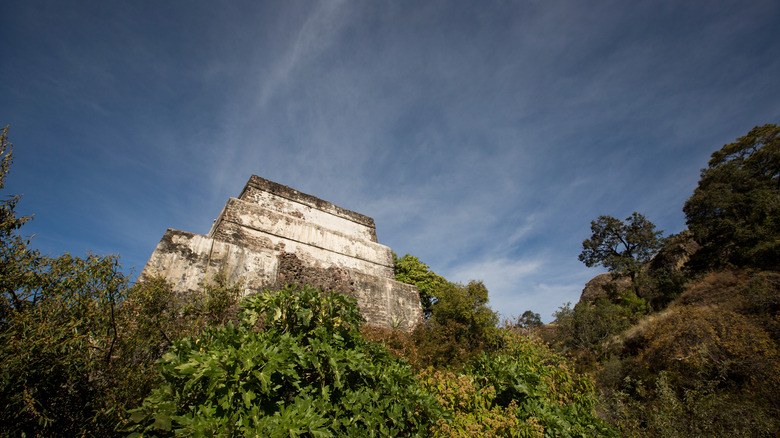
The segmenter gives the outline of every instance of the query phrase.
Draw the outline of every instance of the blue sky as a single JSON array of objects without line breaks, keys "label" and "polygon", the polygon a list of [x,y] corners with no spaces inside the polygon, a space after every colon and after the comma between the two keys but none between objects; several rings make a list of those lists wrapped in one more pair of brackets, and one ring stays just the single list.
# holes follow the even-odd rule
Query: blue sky
[{"label": "blue sky", "polygon": [[776,1],[294,1],[5,1],[0,16],[0,125],[9,125],[16,158],[3,195],[24,193],[18,211],[36,216],[23,230],[45,254],[119,253],[124,267],[138,274],[167,227],[205,234],[229,197],[236,196],[253,173],[375,218],[379,241],[398,253],[415,255],[452,281],[484,280],[490,292],[492,307],[507,318],[531,308],[549,322],[552,312],[567,301],[576,302],[586,281],[603,270],[586,267],[576,259],[593,219],[606,213],[623,219],[638,210],[669,234],[685,229],[682,205],[691,194],[711,153],[758,125],[780,121],[780,3]]}]

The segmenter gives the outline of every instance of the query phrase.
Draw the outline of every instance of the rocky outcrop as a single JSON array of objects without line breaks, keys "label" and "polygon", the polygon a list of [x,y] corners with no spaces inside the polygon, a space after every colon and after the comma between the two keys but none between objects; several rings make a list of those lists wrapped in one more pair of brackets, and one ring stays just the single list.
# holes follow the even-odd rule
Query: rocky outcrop
[{"label": "rocky outcrop", "polygon": [[580,300],[581,302],[592,301],[601,296],[609,295],[614,292],[619,292],[631,289],[631,281],[630,277],[608,273],[604,273],[596,276],[587,282],[582,292]]},{"label": "rocky outcrop", "polygon": [[412,329],[423,316],[417,287],[394,281],[392,254],[389,248],[378,243],[373,219],[260,177],[252,176],[237,199],[231,198],[206,236],[173,229],[167,230],[139,277],[160,275],[173,284],[174,291],[193,293],[199,292],[218,273],[224,274],[229,282],[240,284],[246,294],[259,292],[265,288],[276,289],[288,284],[309,284],[324,290],[333,290],[356,298],[362,314],[371,325]]},{"label": "rocky outcrop", "polygon": [[664,270],[671,272],[677,272],[681,271],[686,263],[690,260],[692,255],[700,249],[700,245],[694,240],[691,231],[685,231],[669,237],[665,245],[653,258],[650,262],[648,267],[651,271]]},{"label": "rocky outcrop", "polygon": [[[643,276],[650,277],[657,273],[662,272],[669,274],[679,273],[695,252],[699,249],[699,245],[694,241],[690,232],[685,231],[679,234],[669,237],[661,250],[647,263],[643,266],[642,271]],[[599,297],[624,291],[632,288],[630,276],[607,273],[603,273],[596,276],[586,283],[580,298],[580,302],[592,301]]]}]

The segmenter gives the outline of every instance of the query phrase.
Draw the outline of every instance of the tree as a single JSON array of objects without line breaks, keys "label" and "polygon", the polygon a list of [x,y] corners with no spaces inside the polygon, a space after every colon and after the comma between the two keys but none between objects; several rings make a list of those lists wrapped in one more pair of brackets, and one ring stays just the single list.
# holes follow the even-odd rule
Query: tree
[{"label": "tree", "polygon": [[394,272],[397,281],[417,286],[424,314],[426,319],[430,317],[433,305],[436,301],[440,290],[446,287],[449,283],[447,280],[430,270],[429,266],[420,261],[418,258],[407,254],[400,258],[393,252]]},{"label": "tree", "polygon": [[633,284],[636,289],[636,276],[640,271],[643,263],[647,262],[662,245],[662,231],[656,231],[653,223],[646,219],[644,215],[635,212],[623,222],[611,216],[601,216],[596,220],[591,222],[592,235],[590,239],[583,240],[583,251],[577,258],[589,267],[601,265],[607,268],[612,273],[630,276]]},{"label": "tree", "polygon": [[[21,237],[17,231],[32,217],[16,217],[15,208],[21,196],[16,195],[0,201],[0,435],[16,435],[75,436],[88,429],[99,435],[113,430],[99,427],[106,419],[105,391],[114,383],[106,369],[117,349],[116,305],[125,289],[126,279],[119,271],[115,258],[90,255],[85,258],[76,258],[66,254],[57,258],[44,257],[29,247],[29,240]],[[5,180],[13,160],[12,144],[7,140],[8,126],[0,133],[0,189],[4,188]]]},{"label": "tree", "polygon": [[466,285],[453,283],[436,274],[425,264],[416,257],[407,254],[400,258],[394,255],[394,263],[396,280],[404,283],[417,285],[423,309],[426,319],[431,320],[440,325],[456,324],[460,326],[475,340],[484,340],[492,336],[487,333],[495,329],[498,319],[497,314],[488,307],[488,290],[481,281],[471,281]]},{"label": "tree", "polygon": [[125,370],[119,372],[114,366],[120,347],[117,320],[117,307],[126,292],[126,278],[120,271],[115,257],[90,256],[81,259],[67,254],[57,258],[45,258],[35,275],[41,280],[35,289],[19,289],[16,296],[24,305],[16,307],[8,302],[14,299],[9,295],[3,295],[5,309],[0,330],[0,435],[49,436],[110,435],[118,414],[111,408],[120,401],[114,397],[120,380],[131,374]]},{"label": "tree", "polygon": [[438,275],[416,257],[408,255],[399,258],[393,253],[396,280],[417,286],[419,291],[426,323],[418,325],[414,331],[406,341],[400,340],[398,334],[392,335],[394,347],[403,350],[414,350],[412,362],[416,367],[439,366],[445,364],[456,368],[484,349],[494,348],[500,343],[497,326],[498,316],[488,305],[488,290],[481,281],[471,281],[466,285],[453,283]]},{"label": "tree", "polygon": [[541,327],[543,324],[539,313],[536,313],[530,310],[526,310],[521,316],[517,318],[516,326],[523,328],[528,328]]},{"label": "tree", "polygon": [[[13,195],[8,199],[0,201],[0,235],[5,237],[20,227],[32,217],[25,217],[17,218],[15,214],[15,207],[22,195]],[[4,189],[5,180],[13,160],[13,144],[8,141],[8,126],[5,126],[0,134],[0,190]]]},{"label": "tree", "polygon": [[[39,252],[29,249],[29,240],[21,237],[17,232],[32,216],[16,217],[15,208],[22,195],[14,195],[0,201],[0,293],[3,299],[0,305],[0,314],[4,315],[12,308],[19,308],[28,304],[26,300],[18,295],[19,289],[36,282],[36,276],[31,273],[42,261]],[[8,126],[6,126],[0,135],[0,191],[4,188],[5,180],[13,160],[13,145],[7,140]]]},{"label": "tree", "polygon": [[744,266],[752,265],[767,268],[777,269],[780,262],[780,126],[773,124],[754,127],[747,135],[713,153],[706,169],[702,169],[698,186],[683,208],[688,226],[702,248],[695,256],[692,264],[697,268],[716,267],[727,265]]},{"label": "tree", "polygon": [[[16,195],[0,201],[0,425],[0,435],[19,435],[74,436],[90,428],[99,435],[112,430],[99,427],[106,419],[105,390],[114,384],[107,368],[117,350],[116,305],[125,290],[126,278],[119,271],[115,258],[90,255],[83,259],[66,254],[57,258],[44,257],[29,247],[29,240],[21,237],[17,232],[31,217],[16,217],[15,208],[21,196]],[[13,148],[7,137],[8,126],[0,133],[0,189],[4,188],[5,179],[13,161]]]},{"label": "tree", "polygon": [[495,343],[497,339],[497,331],[498,315],[488,305],[488,290],[481,281],[471,281],[466,285],[452,283],[439,291],[438,299],[432,308],[432,320],[441,326],[454,325],[460,328],[458,337],[461,341],[469,344],[472,348]]}]

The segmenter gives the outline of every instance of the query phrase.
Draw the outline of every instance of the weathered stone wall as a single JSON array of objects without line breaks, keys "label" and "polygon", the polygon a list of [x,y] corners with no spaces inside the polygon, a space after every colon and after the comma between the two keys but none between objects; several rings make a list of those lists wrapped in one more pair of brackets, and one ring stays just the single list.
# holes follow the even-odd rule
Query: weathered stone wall
[{"label": "weathered stone wall", "polygon": [[242,246],[179,230],[168,229],[151,256],[140,276],[162,275],[173,284],[174,290],[182,292],[198,292],[203,290],[203,285],[208,283],[221,271],[230,283],[242,282],[245,292],[258,291],[275,283],[278,260],[274,252],[254,247]]},{"label": "weathered stone wall", "polygon": [[310,266],[291,253],[282,253],[278,258],[278,279],[276,287],[281,287],[286,284],[308,284],[323,290],[332,290],[356,298],[362,314],[366,320],[374,325],[399,328],[405,330],[411,329],[422,317],[419,295],[416,286],[400,283],[389,278],[370,275],[350,269],[332,266],[328,268]]},{"label": "weathered stone wall", "polygon": [[387,247],[371,241],[361,239],[300,219],[263,208],[263,206],[246,202],[234,198],[229,200],[218,221],[210,233],[210,237],[240,245],[259,247],[309,255],[321,263],[328,265],[344,266],[376,275],[387,276],[392,274],[392,255]]},{"label": "weathered stone wall", "polygon": [[423,316],[416,287],[396,282],[393,275],[392,256],[389,248],[377,242],[374,221],[369,217],[336,206],[330,203],[253,175],[239,197],[230,199],[207,236],[168,229],[140,276],[161,275],[174,284],[175,291],[197,292],[219,272],[224,273],[230,282],[242,282],[245,293],[259,292],[264,288],[278,288],[288,283],[307,284],[326,290],[334,290],[355,297],[363,315],[370,324],[411,329]]},{"label": "weathered stone wall", "polygon": [[[377,243],[374,221],[370,218],[351,211],[349,215],[342,212],[349,212],[325,201],[315,203],[310,201],[307,195],[292,197],[284,197],[272,192],[264,191],[256,185],[251,185],[254,180],[250,180],[250,182],[239,197],[240,200],[260,205],[269,210],[288,215],[325,228],[342,230],[345,234]],[[289,195],[289,191],[282,192]],[[324,209],[318,209],[318,205]]]}]

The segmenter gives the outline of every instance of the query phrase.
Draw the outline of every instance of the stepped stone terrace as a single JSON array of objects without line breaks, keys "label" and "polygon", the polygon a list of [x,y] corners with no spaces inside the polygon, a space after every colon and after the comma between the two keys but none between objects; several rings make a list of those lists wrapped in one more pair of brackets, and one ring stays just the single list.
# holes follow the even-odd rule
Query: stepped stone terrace
[{"label": "stepped stone terrace", "polygon": [[231,283],[240,282],[244,295],[261,292],[264,288],[277,289],[287,284],[310,285],[325,290],[333,290],[356,298],[362,315],[370,325],[411,329],[422,319],[422,311],[417,287],[398,282],[394,279],[391,249],[378,243],[373,219],[288,187],[253,175],[237,198],[230,198],[208,234],[202,235],[171,229],[167,229],[139,277],[160,275],[172,284],[175,291],[185,293],[197,293],[220,272]]}]

